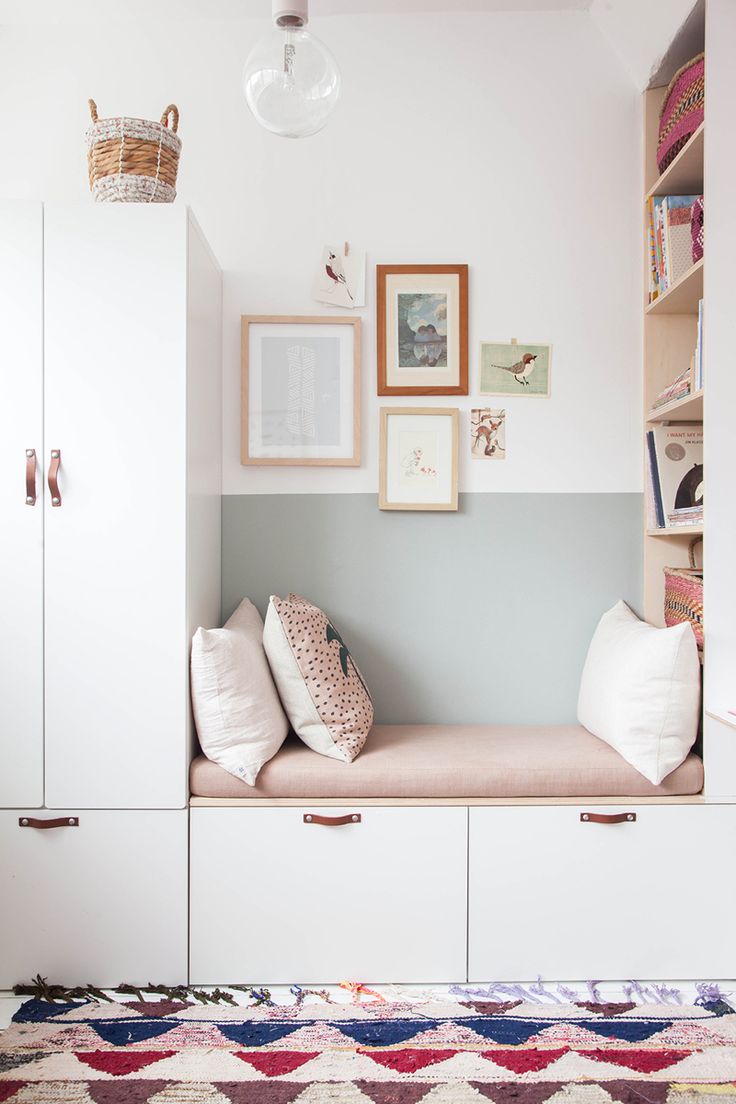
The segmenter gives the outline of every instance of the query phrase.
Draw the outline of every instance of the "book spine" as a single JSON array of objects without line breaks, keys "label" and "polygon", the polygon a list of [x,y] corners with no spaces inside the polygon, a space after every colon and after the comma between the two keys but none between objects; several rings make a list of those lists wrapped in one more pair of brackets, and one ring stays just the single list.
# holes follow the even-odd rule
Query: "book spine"
[{"label": "book spine", "polygon": [[654,495],[654,502],[656,521],[656,528],[665,528],[665,517],[659,477],[659,471],[656,452],[655,438],[653,431],[648,431],[647,436],[647,443],[649,459],[650,474]]}]

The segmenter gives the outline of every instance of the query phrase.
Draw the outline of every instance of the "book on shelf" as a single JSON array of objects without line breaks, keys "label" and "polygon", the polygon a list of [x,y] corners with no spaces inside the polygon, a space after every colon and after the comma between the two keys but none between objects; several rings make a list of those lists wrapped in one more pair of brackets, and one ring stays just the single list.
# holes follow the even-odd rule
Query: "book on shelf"
[{"label": "book on shelf", "polygon": [[675,529],[683,525],[697,525],[702,523],[703,495],[703,426],[699,423],[654,425],[646,434],[647,479],[647,528]]},{"label": "book on shelf", "polygon": [[692,206],[699,197],[694,195],[682,196],[655,196],[648,199],[649,222],[648,226],[649,244],[649,303],[653,302],[667,291],[693,265],[692,252],[691,220]]},{"label": "book on shelf", "polygon": [[652,409],[656,409],[676,400],[684,397],[691,393],[693,376],[693,366],[691,365],[686,369],[670,384],[661,391],[652,404]]},{"label": "book on shelf", "polygon": [[693,380],[694,391],[700,391],[703,387],[703,326],[704,300],[700,298],[698,306],[698,316],[696,345],[694,357]]}]

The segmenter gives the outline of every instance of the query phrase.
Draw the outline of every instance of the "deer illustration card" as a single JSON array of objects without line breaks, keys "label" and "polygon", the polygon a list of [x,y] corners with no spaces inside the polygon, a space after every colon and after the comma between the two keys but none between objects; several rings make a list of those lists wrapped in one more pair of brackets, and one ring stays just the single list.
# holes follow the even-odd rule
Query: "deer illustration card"
[{"label": "deer illustration card", "polygon": [[323,248],[321,260],[313,286],[313,298],[319,302],[338,307],[354,309],[365,306],[365,284],[366,256],[365,252],[349,247],[346,243],[341,246],[327,245]]},{"label": "deer illustration card", "polygon": [[480,393],[484,395],[515,395],[550,396],[551,346],[538,344],[500,343],[482,342],[481,346],[480,365]]},{"label": "deer illustration card", "polygon": [[471,455],[473,459],[489,459],[502,460],[506,458],[506,413],[505,409],[475,408],[471,411]]}]

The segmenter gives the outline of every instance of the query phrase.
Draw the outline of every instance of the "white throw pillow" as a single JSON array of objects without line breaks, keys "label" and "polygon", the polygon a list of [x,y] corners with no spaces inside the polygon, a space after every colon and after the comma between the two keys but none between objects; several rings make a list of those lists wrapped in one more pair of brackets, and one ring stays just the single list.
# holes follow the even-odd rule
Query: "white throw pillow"
[{"label": "white throw pillow", "polygon": [[630,764],[653,784],[658,784],[685,760],[697,736],[700,695],[700,669],[696,642],[689,624],[660,629],[641,621],[622,600],[613,607],[602,616],[591,643],[582,676],[578,704],[578,720],[590,732],[613,747]]},{"label": "white throw pillow", "polygon": [[288,722],[278,697],[263,647],[263,622],[256,608],[248,599],[244,599],[222,629],[197,629],[192,642],[191,659],[191,685],[193,709],[200,744],[207,757],[250,785],[254,785],[259,770],[280,748],[288,732]]}]

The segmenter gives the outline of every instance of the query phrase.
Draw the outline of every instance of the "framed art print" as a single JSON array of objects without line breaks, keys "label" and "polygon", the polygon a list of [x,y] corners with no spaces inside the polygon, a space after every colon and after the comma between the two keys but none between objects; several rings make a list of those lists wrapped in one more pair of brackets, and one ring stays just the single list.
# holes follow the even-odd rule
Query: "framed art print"
[{"label": "framed art print", "polygon": [[379,508],[385,510],[457,511],[458,506],[458,410],[443,408],[408,408],[393,407],[380,410]]},{"label": "framed art print", "polygon": [[468,395],[468,265],[377,265],[377,351],[379,395]]},{"label": "framed art print", "polygon": [[258,465],[300,465],[357,466],[360,462],[360,319],[337,317],[243,316],[242,321],[241,463]]}]

